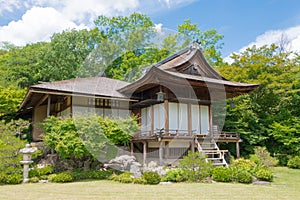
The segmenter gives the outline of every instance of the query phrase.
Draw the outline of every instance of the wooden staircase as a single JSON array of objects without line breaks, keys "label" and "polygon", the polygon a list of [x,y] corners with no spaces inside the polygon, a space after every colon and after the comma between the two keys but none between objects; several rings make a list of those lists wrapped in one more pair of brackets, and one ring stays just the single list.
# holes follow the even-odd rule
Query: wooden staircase
[{"label": "wooden staircase", "polygon": [[201,143],[199,142],[197,137],[195,137],[195,143],[199,153],[203,153],[207,156],[206,160],[207,162],[211,161],[213,166],[224,166],[228,167],[228,165],[224,157],[224,153],[228,151],[226,150],[220,150],[218,146],[213,138],[209,139],[204,139]]}]

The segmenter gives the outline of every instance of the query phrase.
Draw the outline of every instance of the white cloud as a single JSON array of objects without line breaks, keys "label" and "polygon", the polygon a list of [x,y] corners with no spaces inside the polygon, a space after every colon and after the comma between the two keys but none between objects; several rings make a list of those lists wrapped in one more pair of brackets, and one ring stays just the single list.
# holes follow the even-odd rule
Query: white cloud
[{"label": "white cloud", "polygon": [[33,7],[24,14],[20,20],[11,22],[6,26],[0,27],[0,41],[6,41],[14,43],[16,45],[24,45],[30,42],[35,42],[48,40],[53,33],[57,32],[61,32],[62,30],[75,28],[80,29],[85,27],[83,26],[78,26],[73,22],[67,19],[60,13],[53,8],[49,8]]},{"label": "white cloud", "polygon": [[84,26],[77,24],[84,24],[89,27],[93,26],[93,22],[97,16],[102,15],[108,16],[125,15],[135,12],[142,12],[147,14],[156,12],[160,10],[175,8],[194,2],[196,0],[113,0],[35,0],[0,0],[0,21],[3,14],[3,12],[13,12],[17,13],[26,11],[22,18],[11,22],[4,26],[0,26],[0,42],[7,41],[17,45],[22,45],[29,43],[46,40],[55,32],[59,32],[66,29],[81,28]]},{"label": "white cloud", "polygon": [[18,10],[19,6],[19,0],[0,0],[0,16],[4,11],[8,11],[11,12],[15,9],[17,8]]},{"label": "white cloud", "polygon": [[[251,46],[256,45],[256,47],[260,47],[266,45],[275,44],[279,46],[284,40],[286,50],[297,52],[299,53],[300,47],[300,24],[299,26],[291,27],[287,29],[283,30],[271,30],[267,31],[263,34],[256,37],[256,40],[243,47],[235,53],[239,53],[244,51],[249,47],[253,47]],[[229,56],[225,58],[224,57],[224,61],[231,63],[234,61]]]}]

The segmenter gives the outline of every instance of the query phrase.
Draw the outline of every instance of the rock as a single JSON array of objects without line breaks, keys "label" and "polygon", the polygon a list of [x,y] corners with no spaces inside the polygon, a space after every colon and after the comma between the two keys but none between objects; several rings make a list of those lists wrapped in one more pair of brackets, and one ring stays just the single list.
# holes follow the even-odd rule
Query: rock
[{"label": "rock", "polygon": [[141,164],[137,162],[136,158],[133,156],[127,155],[124,155],[117,157],[109,161],[108,164],[106,164],[103,166],[119,170],[120,171],[130,171],[133,175],[135,177],[141,177],[142,172],[141,169]]},{"label": "rock", "polygon": [[270,182],[264,181],[256,181],[251,184],[258,185],[266,185],[270,184]]},{"label": "rock", "polygon": [[171,182],[167,181],[169,182],[161,182],[158,184],[167,185],[173,184],[173,182]]},{"label": "rock", "polygon": [[133,162],[130,167],[130,171],[135,178],[138,178],[142,176],[141,165],[140,163],[134,162]]}]

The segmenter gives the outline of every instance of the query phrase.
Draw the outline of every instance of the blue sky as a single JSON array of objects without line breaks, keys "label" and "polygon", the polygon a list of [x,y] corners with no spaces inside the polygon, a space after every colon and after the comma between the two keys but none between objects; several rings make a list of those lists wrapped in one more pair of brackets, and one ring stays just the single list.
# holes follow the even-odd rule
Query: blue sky
[{"label": "blue sky", "polygon": [[259,46],[272,43],[278,43],[282,36],[286,37],[290,43],[289,49],[297,51],[300,50],[300,5],[299,1],[293,0],[250,0],[246,1],[236,0],[125,0],[36,0],[0,0],[0,41],[8,41],[17,45],[22,45],[29,43],[40,41],[47,41],[52,34],[70,28],[75,28],[79,29],[91,27],[96,16],[101,15],[113,16],[116,15],[127,15],[133,12],[141,12],[149,15],[156,24],[161,24],[165,28],[176,30],[178,24],[182,23],[186,19],[191,19],[192,23],[196,23],[201,30],[215,29],[220,33],[224,35],[224,45],[222,51],[223,57],[227,57],[233,52],[238,52],[249,46],[255,45]]}]

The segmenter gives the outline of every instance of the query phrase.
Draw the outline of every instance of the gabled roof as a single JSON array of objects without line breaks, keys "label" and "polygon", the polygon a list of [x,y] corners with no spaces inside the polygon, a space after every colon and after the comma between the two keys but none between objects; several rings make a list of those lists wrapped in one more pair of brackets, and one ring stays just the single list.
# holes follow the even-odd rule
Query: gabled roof
[{"label": "gabled roof", "polygon": [[227,96],[234,96],[249,92],[256,89],[260,85],[254,84],[249,84],[236,82],[228,80],[222,76],[212,68],[206,60],[200,48],[198,43],[193,43],[191,46],[184,49],[159,62],[151,67],[151,68],[145,75],[135,82],[124,87],[118,90],[122,93],[131,94],[134,92],[140,92],[143,90],[148,89],[152,87],[156,84],[158,85],[163,82],[165,82],[165,85],[173,82],[174,84],[180,82],[180,80],[185,80],[184,84],[190,84],[186,81],[198,82],[198,87],[225,87],[226,92],[230,92],[232,94]]},{"label": "gabled roof", "polygon": [[107,97],[116,98],[129,99],[124,95],[117,90],[128,85],[129,83],[122,81],[108,78],[104,77],[91,77],[89,78],[79,78],[68,80],[59,81],[51,82],[46,82],[39,84],[31,86],[27,92],[26,96],[21,104],[21,108],[30,106],[34,106],[34,103],[44,94],[70,95],[94,96],[97,97]]}]

